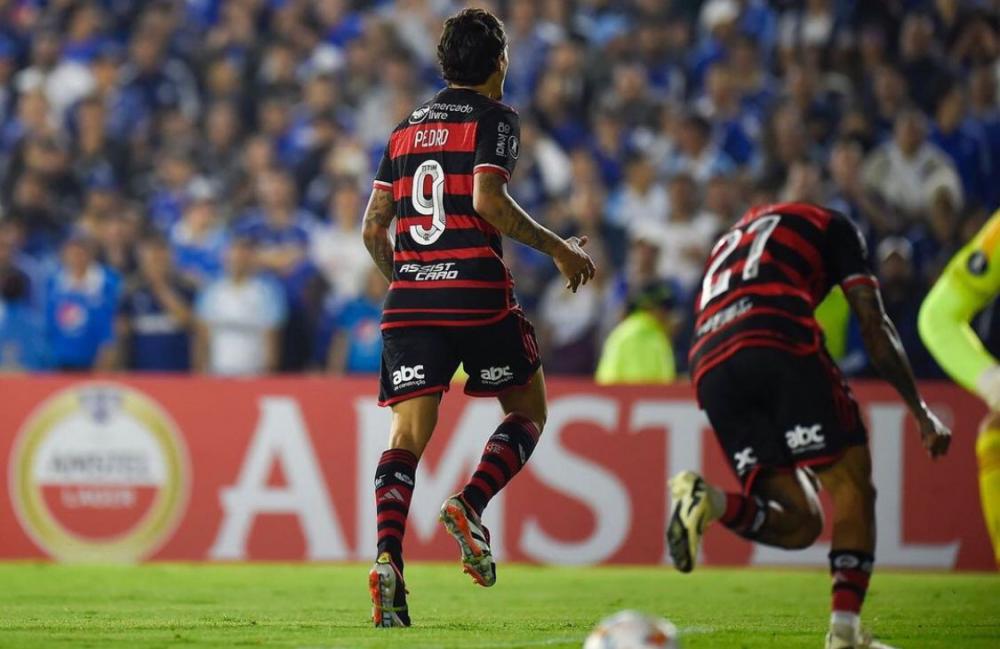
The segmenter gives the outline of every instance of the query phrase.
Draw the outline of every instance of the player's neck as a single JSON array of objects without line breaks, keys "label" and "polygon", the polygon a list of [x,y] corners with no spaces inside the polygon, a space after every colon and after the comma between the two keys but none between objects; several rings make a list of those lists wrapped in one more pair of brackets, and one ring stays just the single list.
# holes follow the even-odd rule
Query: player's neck
[{"label": "player's neck", "polygon": [[499,89],[492,83],[486,82],[488,83],[473,86],[453,84],[448,84],[448,89],[458,89],[469,90],[481,94],[494,101],[499,101],[502,95]]}]

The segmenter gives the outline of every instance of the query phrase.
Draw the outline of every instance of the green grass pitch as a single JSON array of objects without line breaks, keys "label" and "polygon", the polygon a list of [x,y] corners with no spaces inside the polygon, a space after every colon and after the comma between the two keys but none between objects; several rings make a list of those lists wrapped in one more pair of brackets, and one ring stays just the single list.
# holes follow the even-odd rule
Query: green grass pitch
[{"label": "green grass pitch", "polygon": [[[668,617],[682,629],[684,648],[821,648],[828,615],[828,576],[819,570],[798,571],[702,569],[680,576],[667,567],[561,568],[501,565],[498,584],[492,590],[475,587],[456,565],[414,564],[407,568],[413,629],[370,629],[366,584],[368,565],[240,564],[214,565],[157,564],[129,567],[67,566],[27,563],[0,564],[0,647],[62,648],[249,647],[451,649],[500,649],[516,647],[579,648],[590,627],[602,616],[629,607]],[[902,649],[1000,648],[1000,577],[993,575],[882,572],[875,575],[864,618],[882,640]]]}]

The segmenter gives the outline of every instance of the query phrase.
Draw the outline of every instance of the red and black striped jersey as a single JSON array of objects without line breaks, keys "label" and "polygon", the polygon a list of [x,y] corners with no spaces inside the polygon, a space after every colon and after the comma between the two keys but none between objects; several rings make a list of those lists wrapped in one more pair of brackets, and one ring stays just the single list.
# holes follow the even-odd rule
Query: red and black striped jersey
[{"label": "red and black striped jersey", "polygon": [[519,153],[519,117],[513,109],[472,90],[447,88],[421,106],[393,130],[374,182],[375,188],[393,191],[396,209],[395,247],[393,276],[383,310],[382,329],[410,326],[473,326],[498,321],[516,306],[511,275],[502,258],[501,233],[473,210],[473,175],[494,172],[509,181]]},{"label": "red and black striped jersey", "polygon": [[837,212],[804,203],[788,203],[758,207],[750,210],[715,243],[707,262],[700,290],[695,302],[695,322],[690,361],[695,384],[709,370],[741,349],[748,347],[775,347],[800,354],[817,353],[823,344],[823,334],[813,314],[817,306],[834,286],[839,285],[846,289],[859,283],[878,285],[869,265],[865,243],[857,229],[847,217]]}]

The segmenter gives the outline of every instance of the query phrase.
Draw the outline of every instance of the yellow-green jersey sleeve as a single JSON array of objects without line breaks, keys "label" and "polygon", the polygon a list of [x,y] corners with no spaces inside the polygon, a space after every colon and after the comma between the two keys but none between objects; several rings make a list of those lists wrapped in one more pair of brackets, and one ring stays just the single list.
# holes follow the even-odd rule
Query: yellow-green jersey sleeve
[{"label": "yellow-green jersey sleeve", "polygon": [[997,211],[978,234],[954,256],[924,302],[919,313],[919,331],[924,344],[942,368],[958,383],[974,393],[977,381],[982,372],[998,362],[985,348],[969,323],[1000,291],[1000,211]]}]

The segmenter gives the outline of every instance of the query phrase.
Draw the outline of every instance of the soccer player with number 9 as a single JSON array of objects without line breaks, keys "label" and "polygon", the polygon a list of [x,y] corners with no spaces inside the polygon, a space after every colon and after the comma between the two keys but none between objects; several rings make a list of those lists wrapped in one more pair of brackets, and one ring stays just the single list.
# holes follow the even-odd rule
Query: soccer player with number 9
[{"label": "soccer player with number 9", "polygon": [[840,285],[859,321],[865,344],[874,365],[901,395],[918,423],[923,444],[932,458],[946,453],[951,436],[922,400],[893,324],[885,314],[878,286],[869,266],[864,242],[854,225],[841,214],[812,205],[791,202],[752,209],[720,238],[710,254],[696,306],[695,334],[691,352],[692,373],[700,405],[706,411],[717,438],[743,487],[742,493],[725,493],[689,470],[671,478],[672,509],[666,538],[675,566],[684,573],[693,570],[705,526],[715,521],[753,542],[789,549],[812,546],[823,527],[816,487],[827,489],[834,506],[833,536],[829,558],[833,583],[832,612],[827,649],[856,649],[881,646],[860,629],[859,615],[874,563],[875,537],[874,494],[866,430],[851,391],[827,352],[813,311],[831,289]]},{"label": "soccer player with number 9", "polygon": [[[496,576],[488,531],[479,518],[490,499],[514,477],[531,455],[547,419],[545,386],[534,331],[515,300],[512,277],[504,262],[501,237],[505,235],[549,255],[573,291],[594,277],[595,264],[583,249],[587,237],[563,239],[535,222],[509,195],[506,189],[520,152],[518,114],[500,101],[508,65],[507,40],[501,22],[486,10],[468,9],[446,20],[437,53],[447,87],[394,128],[377,173],[364,220],[364,240],[373,259],[390,284],[382,319],[383,347],[380,404],[393,407],[390,441],[376,469],[375,487],[378,528],[377,560],[368,577],[375,627],[410,626],[403,574],[402,546],[417,464],[436,424],[440,400],[460,363],[470,377],[464,391],[473,396],[497,396],[506,416],[486,444],[480,464],[463,490],[443,503],[440,519],[459,546],[465,571],[481,586],[493,586]],[[395,219],[395,239],[388,231]]]}]

